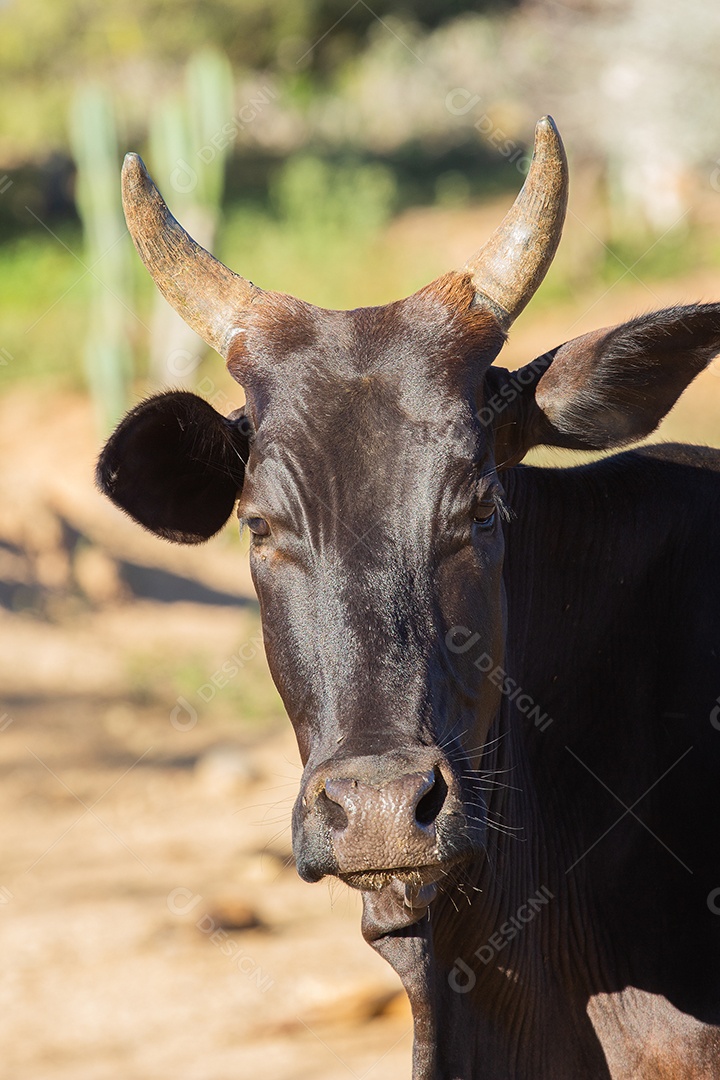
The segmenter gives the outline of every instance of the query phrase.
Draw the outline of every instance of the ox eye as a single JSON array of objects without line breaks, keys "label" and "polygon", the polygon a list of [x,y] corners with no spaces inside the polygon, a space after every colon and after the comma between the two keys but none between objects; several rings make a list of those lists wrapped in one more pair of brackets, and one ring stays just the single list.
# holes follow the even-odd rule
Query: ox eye
[{"label": "ox eye", "polygon": [[270,531],[270,526],[266,519],[259,517],[251,517],[246,520],[246,525],[254,537],[265,537],[269,535]]},{"label": "ox eye", "polygon": [[480,504],[476,507],[473,518],[473,526],[482,530],[488,530],[492,529],[495,523],[497,515],[497,508],[495,503],[489,503],[487,504]]}]

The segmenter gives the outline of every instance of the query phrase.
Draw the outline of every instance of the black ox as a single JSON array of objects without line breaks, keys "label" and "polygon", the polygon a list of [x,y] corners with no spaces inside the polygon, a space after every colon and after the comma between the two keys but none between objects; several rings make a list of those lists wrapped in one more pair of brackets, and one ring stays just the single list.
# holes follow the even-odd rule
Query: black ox
[{"label": "black ox", "polygon": [[235,508],[252,535],[251,560],[273,676],[294,726],[305,768],[292,821],[298,873],[310,882],[332,874],[363,892],[363,935],[399,972],[411,1000],[415,1022],[414,1077],[498,1080],[720,1077],[720,569],[720,452],[696,447],[657,445],[566,470],[524,467],[521,458],[535,445],[597,450],[622,446],[650,434],[690,381],[720,350],[720,303],[673,308],[571,340],[513,373],[494,365],[512,322],[540,284],[559,242],[567,198],[567,165],[556,127],[548,117],[538,124],[534,157],[524,188],[498,230],[470,262],[403,300],[376,308],[334,312],[255,287],[200,248],[175,221],[136,155],[127,156],[123,177],[126,217],[138,250],[163,295],[222,357],[247,394],[244,410],[225,418],[189,392],[165,393],[142,403],[123,420],[102,453],[97,474],[103,491],[142,525],[176,543],[200,543],[221,528]]}]

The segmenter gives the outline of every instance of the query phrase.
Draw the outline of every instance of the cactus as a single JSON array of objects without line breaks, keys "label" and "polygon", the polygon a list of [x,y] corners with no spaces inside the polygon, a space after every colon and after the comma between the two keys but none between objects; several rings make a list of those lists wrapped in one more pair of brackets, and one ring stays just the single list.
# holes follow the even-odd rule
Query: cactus
[{"label": "cactus", "polygon": [[[224,171],[229,145],[219,147],[212,141],[214,137],[221,136],[217,141],[222,142],[222,127],[231,120],[233,109],[233,87],[229,60],[221,53],[208,49],[195,54],[187,64],[184,95],[160,103],[150,119],[150,156],[152,170],[159,185],[166,193],[173,212],[199,243],[211,250],[214,242],[224,185]],[[150,367],[152,379],[163,386],[169,382],[190,385],[194,382],[194,372],[206,347],[159,295],[153,317]]]},{"label": "cactus", "polygon": [[[222,53],[207,49],[195,54],[188,64],[186,76],[186,97],[191,143],[196,159],[203,167],[198,169],[197,201],[216,216],[219,212],[224,186],[225,163],[230,147],[229,141],[222,147],[223,138],[219,139],[220,147],[212,143],[213,136],[222,136],[222,127],[230,121],[233,111],[233,88],[231,68],[228,60]],[[210,146],[215,152],[211,160],[209,152],[201,159],[197,157],[199,151]]]},{"label": "cactus", "polygon": [[84,231],[84,259],[90,292],[89,323],[85,349],[86,373],[99,424],[104,431],[111,428],[127,407],[132,376],[132,358],[128,335],[128,314],[130,310],[130,246],[122,213],[119,185],[119,156],[113,107],[105,92],[97,86],[87,86],[76,94],[72,104],[70,129],[72,149],[77,167],[76,200]]}]

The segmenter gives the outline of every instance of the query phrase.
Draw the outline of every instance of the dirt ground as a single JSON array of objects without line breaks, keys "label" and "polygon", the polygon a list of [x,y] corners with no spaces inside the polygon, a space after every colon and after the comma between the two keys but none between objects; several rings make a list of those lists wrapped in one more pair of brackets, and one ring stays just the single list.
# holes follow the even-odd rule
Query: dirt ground
[{"label": "dirt ground", "polygon": [[245,746],[230,726],[181,733],[157,709],[125,708],[107,699],[67,698],[50,702],[11,702],[13,723],[3,731],[0,752],[4,843],[0,936],[4,972],[0,1008],[5,1076],[83,1080],[174,1077],[222,1080],[261,1074],[266,1077],[409,1076],[410,1018],[393,974],[363,943],[358,932],[359,906],[345,889],[303,885],[291,864],[286,818],[298,774],[292,741],[285,732]]},{"label": "dirt ground", "polygon": [[[175,548],[144,534],[93,491],[92,471],[98,440],[88,403],[80,396],[54,396],[24,387],[6,393],[0,403],[0,818],[3,822],[0,867],[0,1026],[4,1076],[14,1080],[228,1080],[261,1075],[267,1080],[382,1080],[410,1077],[411,1021],[396,975],[361,941],[359,897],[338,884],[300,882],[292,864],[288,821],[300,771],[294,739],[268,675],[259,638],[259,622],[242,546],[231,528],[200,550]],[[517,363],[575,334],[664,304],[719,295],[720,280],[706,275],[685,280],[601,295],[595,302],[531,319],[517,328],[509,356]],[[719,443],[720,366],[716,363],[691,388],[657,437]]]},{"label": "dirt ground", "polygon": [[301,883],[291,861],[289,819],[300,772],[294,737],[270,683],[259,639],[259,623],[240,546],[231,534],[198,551],[173,549],[136,530],[92,491],[92,459],[97,443],[89,408],[81,398],[50,402],[20,390],[4,397],[0,409],[0,683],[0,819],[4,822],[0,874],[0,1035],[4,1077],[20,1080],[227,1080],[260,1075],[268,1079],[357,1077],[367,1079],[410,1076],[411,1019],[398,979],[361,939],[359,898],[342,885]]}]

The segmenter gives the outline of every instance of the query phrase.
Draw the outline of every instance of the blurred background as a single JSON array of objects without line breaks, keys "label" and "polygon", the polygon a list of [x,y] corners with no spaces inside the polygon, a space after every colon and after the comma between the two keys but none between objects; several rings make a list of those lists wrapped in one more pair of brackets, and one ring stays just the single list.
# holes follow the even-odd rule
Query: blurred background
[{"label": "blurred background", "polygon": [[[189,386],[225,413],[242,404],[242,390],[160,299],[135,253],[121,217],[118,174],[125,151],[140,151],[174,213],[197,239],[253,282],[335,308],[380,303],[404,296],[465,259],[488,237],[522,184],[537,117],[552,112],[566,141],[571,170],[570,208],[563,243],[547,280],[514,329],[504,362],[513,367],[576,335],[665,305],[720,298],[720,10],[697,0],[521,0],[407,0],[203,0],[125,0],[0,0],[0,812],[5,823],[0,868],[0,1018],[7,1076],[45,1080],[222,1080],[257,1074],[274,1078],[409,1077],[411,1033],[408,1009],[393,973],[361,942],[357,897],[338,884],[304,885],[292,867],[288,819],[300,772],[293,737],[267,673],[243,541],[231,526],[201,550],[174,548],[136,529],[93,490],[93,465],[100,444],[121,412],[157,387]],[[720,444],[720,360],[694,383],[655,437]],[[560,466],[579,458],[559,452],[541,459]]]}]

